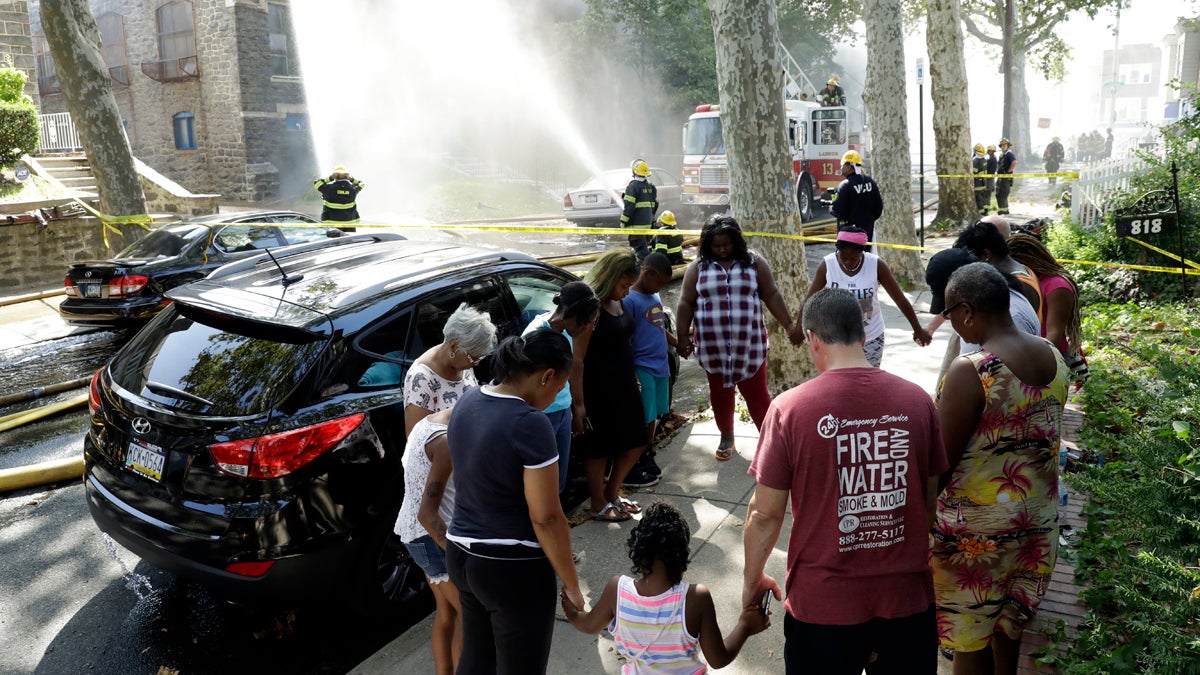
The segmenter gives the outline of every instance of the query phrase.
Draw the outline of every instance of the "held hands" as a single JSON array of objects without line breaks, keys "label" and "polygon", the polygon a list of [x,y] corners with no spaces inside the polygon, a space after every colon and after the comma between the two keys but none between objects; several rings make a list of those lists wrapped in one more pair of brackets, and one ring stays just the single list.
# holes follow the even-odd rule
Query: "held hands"
[{"label": "held hands", "polygon": [[782,592],[777,582],[770,576],[763,572],[755,583],[751,583],[748,581],[743,584],[742,605],[744,608],[752,605],[757,606],[760,599],[765,591],[771,590],[774,600],[779,601],[783,598]]},{"label": "held hands", "polygon": [[680,335],[677,339],[677,343],[676,352],[680,357],[685,359],[690,357],[694,352],[694,347],[688,335]]},{"label": "held hands", "polygon": [[913,330],[913,339],[915,343],[922,347],[928,346],[932,342],[932,337],[929,331],[919,327]]},{"label": "held hands", "polygon": [[583,613],[585,602],[581,593],[578,588],[571,590],[564,586],[560,593],[561,606],[568,621],[569,621],[573,626]]},{"label": "held hands", "polygon": [[742,626],[747,636],[751,636],[763,632],[771,626],[770,615],[774,611],[769,611],[764,615],[761,605],[756,602],[751,605],[744,606],[738,620],[739,625]]},{"label": "held hands", "polygon": [[789,340],[793,346],[801,346],[805,340],[805,332],[801,325],[794,325],[789,329],[787,329],[787,333]]}]

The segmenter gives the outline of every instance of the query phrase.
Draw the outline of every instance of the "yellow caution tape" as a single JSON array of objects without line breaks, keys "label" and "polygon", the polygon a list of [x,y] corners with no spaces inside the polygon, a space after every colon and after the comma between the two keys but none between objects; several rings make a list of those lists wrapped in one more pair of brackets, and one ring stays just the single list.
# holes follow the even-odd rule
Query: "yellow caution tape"
[{"label": "yellow caution tape", "polygon": [[[1171,274],[1181,274],[1181,268],[1175,267],[1167,267],[1127,264],[1068,259],[1059,259],[1059,262],[1066,263],[1107,267]],[[1185,274],[1189,275],[1200,276],[1200,270],[1194,269],[1188,269]]]},{"label": "yellow caution tape", "polygon": [[138,225],[146,230],[150,230],[149,224],[153,223],[153,217],[148,214],[142,214],[126,216],[114,216],[101,213],[80,199],[72,200],[102,222],[102,234],[104,245],[108,247],[108,234],[110,230],[119,235],[122,233],[117,225],[130,224]]},{"label": "yellow caution tape", "polygon": [[1076,172],[1066,172],[1044,173],[1025,173],[1003,174],[935,174],[939,178],[969,178],[992,179],[1023,178],[1056,177],[1078,179],[1080,173]]},{"label": "yellow caution tape", "polygon": [[1194,262],[1180,257],[1180,256],[1132,237],[1127,236],[1126,239],[1159,253],[1167,257],[1175,260],[1195,269],[1200,269],[1200,265]]}]

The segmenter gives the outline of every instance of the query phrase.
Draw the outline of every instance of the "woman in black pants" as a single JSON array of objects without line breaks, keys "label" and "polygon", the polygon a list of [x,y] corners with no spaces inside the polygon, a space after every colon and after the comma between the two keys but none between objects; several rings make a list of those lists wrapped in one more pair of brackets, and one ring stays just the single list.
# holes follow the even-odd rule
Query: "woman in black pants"
[{"label": "woman in black pants", "polygon": [[509,337],[494,351],[493,368],[497,384],[475,388],[462,396],[452,412],[447,433],[457,497],[447,539],[447,563],[451,580],[460,589],[464,645],[458,675],[480,673],[544,673],[548,662],[557,596],[555,574],[563,580],[565,594],[579,608],[584,605],[572,559],[569,528],[558,497],[558,461],[553,428],[542,410],[549,405],[567,380],[573,363],[572,349],[563,334],[541,328],[521,338]]}]

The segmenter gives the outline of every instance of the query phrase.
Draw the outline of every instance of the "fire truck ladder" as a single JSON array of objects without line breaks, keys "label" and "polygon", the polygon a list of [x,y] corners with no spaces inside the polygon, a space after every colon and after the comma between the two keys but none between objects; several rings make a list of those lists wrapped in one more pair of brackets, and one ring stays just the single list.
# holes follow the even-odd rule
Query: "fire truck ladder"
[{"label": "fire truck ladder", "polygon": [[806,92],[811,96],[815,96],[818,90],[804,72],[782,42],[778,42],[778,47],[780,58],[783,63],[785,76],[784,91],[786,100],[797,100],[801,98],[801,94]]}]

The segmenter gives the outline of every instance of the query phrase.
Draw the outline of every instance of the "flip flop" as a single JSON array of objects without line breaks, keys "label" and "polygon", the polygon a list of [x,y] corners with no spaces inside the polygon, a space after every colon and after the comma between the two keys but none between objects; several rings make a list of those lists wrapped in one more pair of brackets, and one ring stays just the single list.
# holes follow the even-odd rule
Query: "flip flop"
[{"label": "flip flop", "polygon": [[717,461],[726,461],[731,459],[734,454],[734,446],[729,446],[731,447],[717,449],[715,454]]},{"label": "flip flop", "polygon": [[616,504],[610,502],[603,507],[600,512],[593,514],[593,519],[602,522],[624,522],[629,520],[633,517],[623,510]]},{"label": "flip flop", "polygon": [[622,496],[619,496],[614,504],[622,511],[628,514],[636,514],[641,513],[642,509],[639,503]]}]

